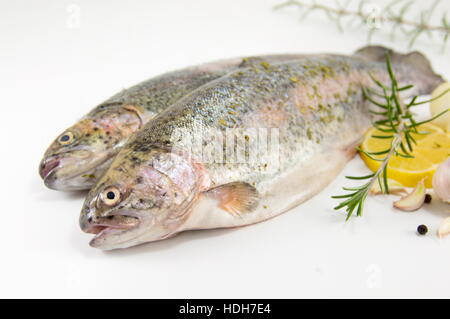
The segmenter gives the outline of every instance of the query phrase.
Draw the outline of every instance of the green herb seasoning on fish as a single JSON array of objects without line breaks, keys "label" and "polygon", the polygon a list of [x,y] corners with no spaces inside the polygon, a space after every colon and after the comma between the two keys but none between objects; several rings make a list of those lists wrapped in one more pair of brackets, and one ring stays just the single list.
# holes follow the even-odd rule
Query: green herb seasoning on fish
[{"label": "green herb seasoning on fish", "polygon": [[[369,47],[359,50],[354,56],[322,55],[304,57],[294,61],[276,63],[264,62],[259,65],[236,71],[209,83],[182,99],[161,113],[136,134],[121,150],[107,171],[87,196],[80,218],[81,228],[86,232],[95,234],[90,246],[106,249],[124,248],[143,243],[168,238],[184,230],[234,227],[256,223],[283,213],[310,198],[333,180],[355,153],[355,147],[371,124],[369,105],[362,93],[362,88],[372,86],[370,74],[386,83],[389,79],[384,60],[385,49],[380,47]],[[442,78],[434,73],[424,56],[416,52],[406,55],[391,52],[394,69],[401,84],[413,82],[417,84],[410,94],[427,94],[441,82]]]}]

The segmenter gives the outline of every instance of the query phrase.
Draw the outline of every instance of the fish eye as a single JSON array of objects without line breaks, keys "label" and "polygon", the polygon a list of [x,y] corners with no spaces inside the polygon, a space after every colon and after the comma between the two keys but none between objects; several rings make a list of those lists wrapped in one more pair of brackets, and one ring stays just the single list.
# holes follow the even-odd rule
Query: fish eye
[{"label": "fish eye", "polygon": [[108,206],[113,206],[117,204],[120,200],[121,196],[120,191],[115,187],[112,186],[107,188],[102,192],[100,197],[103,203]]},{"label": "fish eye", "polygon": [[75,137],[73,133],[71,132],[65,132],[65,133],[61,135],[58,139],[58,142],[62,145],[68,145],[72,143],[75,139]]}]

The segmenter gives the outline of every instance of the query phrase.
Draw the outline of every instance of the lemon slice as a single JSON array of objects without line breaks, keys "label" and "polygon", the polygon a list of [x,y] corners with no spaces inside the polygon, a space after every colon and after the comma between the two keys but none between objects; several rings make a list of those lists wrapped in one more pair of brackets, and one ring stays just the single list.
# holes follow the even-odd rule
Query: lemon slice
[{"label": "lemon slice", "polygon": [[[445,82],[440,85],[433,91],[431,96],[432,100],[430,103],[430,112],[432,116],[435,116],[449,108],[450,108],[450,90],[450,82]],[[448,133],[450,133],[450,112],[448,112],[430,122],[439,126],[447,130]]]},{"label": "lemon slice", "polygon": [[[413,145],[413,150],[412,154],[415,158],[407,158],[399,156],[392,156],[388,164],[388,177],[399,182],[405,186],[410,187],[414,187],[423,179],[425,179],[425,187],[432,188],[432,178],[438,165],[446,160],[450,155],[450,134],[446,132],[438,126],[427,123],[422,125],[418,128],[419,134],[413,133],[412,135],[418,144]],[[370,153],[383,151],[390,148],[392,138],[385,139],[375,138],[372,136],[384,136],[391,135],[391,133],[382,132],[375,128],[371,128],[366,134],[360,149]],[[372,172],[378,170],[382,162],[372,159],[360,151],[360,156]],[[386,155],[373,155],[372,157],[378,159],[383,159]]]}]

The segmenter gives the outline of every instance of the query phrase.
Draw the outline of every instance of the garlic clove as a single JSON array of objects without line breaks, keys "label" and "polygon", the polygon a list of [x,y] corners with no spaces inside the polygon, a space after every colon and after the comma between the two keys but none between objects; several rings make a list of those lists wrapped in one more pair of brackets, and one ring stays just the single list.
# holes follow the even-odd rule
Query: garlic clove
[{"label": "garlic clove", "polygon": [[423,204],[425,200],[426,190],[424,180],[421,180],[412,191],[412,192],[407,195],[403,197],[399,200],[394,202],[394,207],[404,211],[408,211],[409,212],[414,211],[420,208]]},{"label": "garlic clove", "polygon": [[450,157],[445,162],[441,163],[434,174],[432,182],[433,189],[437,196],[443,201],[450,204]]},{"label": "garlic clove", "polygon": [[438,229],[438,230],[437,234],[439,238],[443,238],[444,237],[450,233],[450,217],[446,217],[441,223]]},{"label": "garlic clove", "polygon": [[[404,185],[394,180],[390,179],[388,179],[389,194],[397,194],[395,195],[407,194],[407,190]],[[383,193],[378,182],[375,182],[372,186],[370,190],[371,195],[376,195],[383,194]]]}]

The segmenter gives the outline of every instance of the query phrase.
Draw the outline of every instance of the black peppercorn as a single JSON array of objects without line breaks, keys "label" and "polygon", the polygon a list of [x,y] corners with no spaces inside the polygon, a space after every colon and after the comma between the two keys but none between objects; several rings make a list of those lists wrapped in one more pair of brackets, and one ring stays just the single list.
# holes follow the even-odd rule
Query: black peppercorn
[{"label": "black peppercorn", "polygon": [[432,200],[432,196],[430,194],[426,194],[425,197],[424,203],[428,203],[427,204],[431,202]]},{"label": "black peppercorn", "polygon": [[425,235],[428,231],[428,229],[426,225],[419,225],[417,228],[417,232],[421,235]]}]

